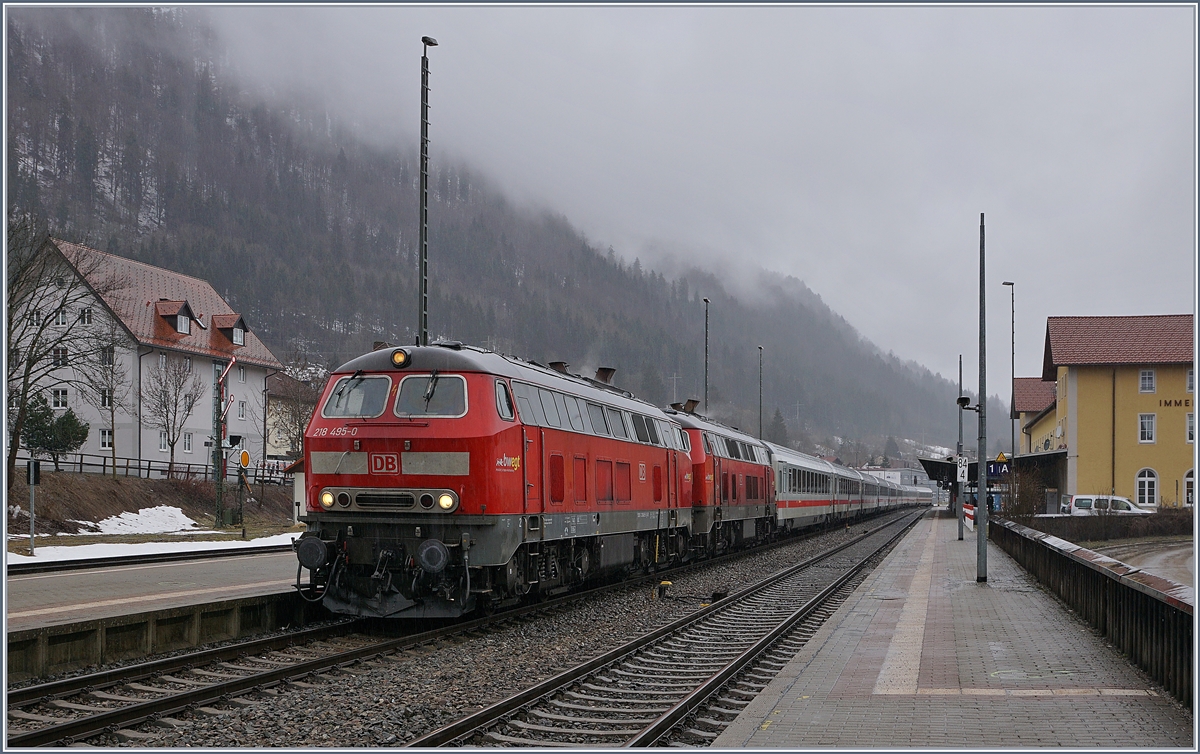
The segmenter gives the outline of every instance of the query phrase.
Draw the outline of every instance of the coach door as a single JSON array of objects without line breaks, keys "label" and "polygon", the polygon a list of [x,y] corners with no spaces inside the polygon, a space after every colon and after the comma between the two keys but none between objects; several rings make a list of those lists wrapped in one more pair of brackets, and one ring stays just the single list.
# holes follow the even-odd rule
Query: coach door
[{"label": "coach door", "polygon": [[523,429],[524,437],[524,456],[522,465],[524,472],[525,496],[524,512],[528,514],[539,514],[543,512],[543,458],[542,454],[543,442],[543,430],[539,427],[524,425]]}]

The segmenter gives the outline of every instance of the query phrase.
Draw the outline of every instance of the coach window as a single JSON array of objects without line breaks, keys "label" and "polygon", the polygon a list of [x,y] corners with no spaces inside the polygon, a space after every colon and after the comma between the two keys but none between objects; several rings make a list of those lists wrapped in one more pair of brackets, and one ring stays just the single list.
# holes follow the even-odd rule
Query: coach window
[{"label": "coach window", "polygon": [[613,467],[611,461],[602,461],[598,460],[596,463],[596,476],[597,500],[601,502],[613,502]]},{"label": "coach window", "polygon": [[506,421],[512,421],[514,418],[514,410],[512,400],[507,387],[502,381],[497,380],[495,384],[496,404],[499,416]]},{"label": "coach window", "polygon": [[594,433],[603,436],[608,436],[610,433],[608,429],[603,407],[593,403],[586,403],[588,411]]},{"label": "coach window", "polygon": [[622,412],[616,409],[610,407],[606,407],[606,411],[609,422],[609,426],[613,436],[622,439],[629,439],[628,432],[622,416]]},{"label": "coach window", "polygon": [[559,416],[553,393],[544,389],[538,388],[537,390],[544,415],[546,419],[546,426],[557,428],[562,427],[562,422]]},{"label": "coach window", "polygon": [[573,460],[573,486],[574,500],[577,504],[586,502],[587,498],[586,467],[586,458],[582,456],[575,456]]}]

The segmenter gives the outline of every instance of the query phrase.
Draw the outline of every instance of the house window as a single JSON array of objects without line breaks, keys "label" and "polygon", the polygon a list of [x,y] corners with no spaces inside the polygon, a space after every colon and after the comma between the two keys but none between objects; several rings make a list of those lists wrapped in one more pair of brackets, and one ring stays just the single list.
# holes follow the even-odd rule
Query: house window
[{"label": "house window", "polygon": [[62,367],[68,365],[68,360],[67,349],[64,347],[57,347],[52,349],[52,365],[55,367]]},{"label": "house window", "polygon": [[245,367],[240,366],[238,367],[239,383],[246,383],[246,371]]},{"label": "house window", "polygon": [[183,452],[188,453],[192,453],[192,448],[193,434],[189,432],[190,433],[184,433],[183,438]]},{"label": "house window", "polygon": [[109,429],[99,429],[100,437],[100,448],[103,450],[111,450],[113,447],[113,430]]},{"label": "house window", "polygon": [[1194,413],[1188,413],[1186,416],[1186,442],[1190,443],[1194,443]]},{"label": "house window", "polygon": [[101,408],[109,408],[113,407],[113,389],[101,389],[100,393],[101,401]]},{"label": "house window", "polygon": [[1140,370],[1139,391],[1145,393],[1153,393],[1156,391],[1155,380],[1155,370]]},{"label": "house window", "polygon": [[36,326],[40,324],[40,309],[34,309],[29,311],[27,315],[27,320],[28,324],[32,326]]},{"label": "house window", "polygon": [[238,420],[245,420],[246,416],[246,401],[239,401],[238,406]]},{"label": "house window", "polygon": [[1186,382],[1186,392],[1190,393],[1194,393],[1194,369],[1190,369],[1187,371]]},{"label": "house window", "polygon": [[186,334],[190,334],[190,317],[185,314],[181,313],[177,315],[177,321],[176,328],[179,333]]},{"label": "house window", "polygon": [[159,358],[159,369],[165,369],[167,365],[167,357],[165,353],[160,353]]},{"label": "house window", "polygon": [[59,409],[64,409],[68,407],[68,393],[67,389],[52,389],[52,408]]},{"label": "house window", "polygon": [[113,366],[115,359],[115,346],[109,346],[101,349],[101,364],[104,366]]},{"label": "house window", "polygon": [[1151,413],[1149,414],[1139,414],[1139,443],[1155,443],[1155,430],[1156,414]]},{"label": "house window", "polygon": [[243,346],[245,341],[245,331],[239,327],[234,327],[232,331],[232,342],[236,345]]},{"label": "house window", "polygon": [[160,430],[159,433],[159,451],[165,452],[169,450],[168,445],[168,439],[167,432]]},{"label": "house window", "polygon": [[1136,488],[1137,504],[1140,506],[1155,506],[1157,503],[1157,476],[1153,469],[1143,469],[1138,474],[1136,480]]},{"label": "house window", "polygon": [[67,312],[63,309],[61,309],[56,312],[55,317],[55,325],[65,326],[67,323]]},{"label": "house window", "polygon": [[80,324],[89,325],[93,323],[93,310],[90,308],[84,308],[80,310],[79,319]]}]

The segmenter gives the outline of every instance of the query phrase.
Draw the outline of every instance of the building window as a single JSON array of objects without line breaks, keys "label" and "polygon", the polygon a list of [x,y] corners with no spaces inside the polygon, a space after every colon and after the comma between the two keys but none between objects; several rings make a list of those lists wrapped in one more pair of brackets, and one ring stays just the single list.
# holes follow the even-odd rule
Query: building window
[{"label": "building window", "polygon": [[36,326],[40,324],[40,309],[33,309],[27,313],[27,323],[31,326]]},{"label": "building window", "polygon": [[104,366],[113,366],[115,359],[115,346],[109,346],[101,349],[101,364]]},{"label": "building window", "polygon": [[238,368],[239,382],[244,383],[246,382],[246,371],[245,367],[239,366]]},{"label": "building window", "polygon": [[67,389],[52,389],[52,408],[59,409],[64,409],[68,407],[68,393]]},{"label": "building window", "polygon": [[1140,370],[1139,391],[1145,393],[1153,393],[1156,391],[1155,380],[1155,370]]},{"label": "building window", "polygon": [[159,451],[165,452],[169,450],[168,445],[168,441],[167,432],[160,430],[159,433]]},{"label": "building window", "polygon": [[1190,443],[1194,443],[1194,413],[1188,413],[1186,416],[1186,442]]},{"label": "building window", "polygon": [[160,353],[159,358],[159,369],[165,369],[167,365],[167,357],[165,353]]},{"label": "building window", "polygon": [[1186,382],[1186,392],[1190,393],[1194,393],[1194,369],[1190,369],[1187,371]]},{"label": "building window", "polygon": [[1151,469],[1142,469],[1137,476],[1136,486],[1137,504],[1140,506],[1153,506],[1157,505],[1157,474]]},{"label": "building window", "polygon": [[1189,470],[1185,475],[1185,503],[1188,505],[1194,505],[1194,470]]},{"label": "building window", "polygon": [[79,319],[80,324],[91,325],[93,322],[93,310],[90,308],[84,308],[80,310]]},{"label": "building window", "polygon": [[177,323],[176,328],[179,333],[186,334],[190,334],[190,317],[185,314],[181,313],[177,315]]},{"label": "building window", "polygon": [[241,328],[235,326],[232,330],[232,340],[233,344],[241,346],[245,344],[245,331]]},{"label": "building window", "polygon": [[64,347],[57,347],[52,349],[52,365],[55,367],[62,367],[68,365],[68,360],[67,349]]},{"label": "building window", "polygon": [[238,406],[238,420],[245,420],[246,416],[246,401],[239,401]]},{"label": "building window", "polygon": [[101,401],[101,408],[113,408],[113,389],[101,389],[100,393]]},{"label": "building window", "polygon": [[184,433],[183,438],[183,452],[188,453],[192,453],[192,446],[193,434],[189,432],[190,433]]},{"label": "building window", "polygon": [[1156,414],[1151,413],[1149,414],[1139,414],[1139,443],[1155,443],[1155,430]]},{"label": "building window", "polygon": [[185,357],[184,362],[185,372],[190,373],[192,368],[192,361],[191,357]]},{"label": "building window", "polygon": [[100,429],[100,448],[103,450],[111,450],[113,447],[113,430],[109,429]]},{"label": "building window", "polygon": [[67,312],[63,309],[61,309],[56,312],[55,317],[55,325],[64,326],[67,324]]}]

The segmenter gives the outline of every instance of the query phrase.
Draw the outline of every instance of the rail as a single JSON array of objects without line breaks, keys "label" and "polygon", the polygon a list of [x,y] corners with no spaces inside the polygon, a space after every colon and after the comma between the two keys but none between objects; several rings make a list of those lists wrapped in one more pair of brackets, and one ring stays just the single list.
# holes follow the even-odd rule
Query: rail
[{"label": "rail", "polygon": [[[166,460],[141,459],[117,456],[115,463],[111,456],[82,453],[60,454],[57,463],[50,459],[43,458],[43,471],[51,469],[72,473],[113,474],[126,477],[153,478],[168,478],[190,480],[207,480],[213,477],[211,463],[190,463],[177,461],[173,464]],[[292,483],[292,475],[281,472],[288,464],[284,461],[264,461],[260,460],[247,470],[249,481],[254,484],[262,483],[283,485]],[[236,480],[236,463],[231,460],[227,465],[225,479]],[[17,454],[18,469],[30,460],[28,452],[23,449]],[[23,470],[19,473],[23,479]]]},{"label": "rail", "polygon": [[1180,702],[1190,708],[1192,703],[1194,589],[1156,576],[1061,539],[1009,521],[996,520],[989,527],[989,537],[1043,584],[1050,589]]}]

